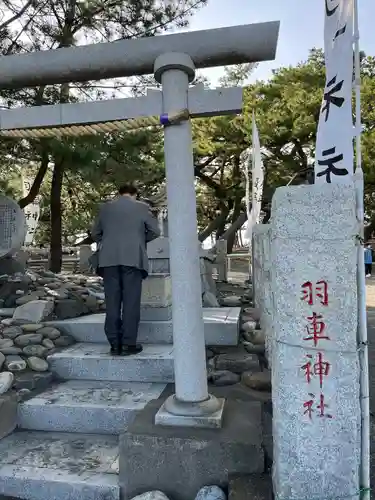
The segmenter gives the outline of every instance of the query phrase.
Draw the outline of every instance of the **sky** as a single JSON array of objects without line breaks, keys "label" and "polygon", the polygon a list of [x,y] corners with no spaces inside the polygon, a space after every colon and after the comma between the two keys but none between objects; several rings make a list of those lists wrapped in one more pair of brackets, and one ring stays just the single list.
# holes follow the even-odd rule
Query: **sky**
[{"label": "sky", "polygon": [[[321,48],[323,43],[324,0],[208,0],[208,5],[196,13],[192,19],[189,30],[198,30],[216,28],[234,25],[247,24],[277,20],[281,21],[276,61],[262,62],[254,72],[250,80],[267,79],[271,74],[271,70],[283,66],[293,65],[306,59],[310,49],[314,47]],[[375,56],[375,35],[373,31],[375,24],[375,0],[358,0],[359,8],[360,47],[366,54]],[[223,71],[219,69],[206,70],[201,72],[209,77],[212,83],[216,83]]]}]

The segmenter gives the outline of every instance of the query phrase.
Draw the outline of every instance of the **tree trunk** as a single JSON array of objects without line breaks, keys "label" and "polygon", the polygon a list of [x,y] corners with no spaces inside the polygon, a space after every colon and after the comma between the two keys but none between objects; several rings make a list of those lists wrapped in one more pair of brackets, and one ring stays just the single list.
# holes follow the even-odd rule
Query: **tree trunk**
[{"label": "tree trunk", "polygon": [[214,220],[209,223],[203,231],[199,234],[198,238],[200,242],[204,242],[213,232],[218,230],[218,228],[222,226],[223,222],[225,228],[226,218],[227,220],[228,211],[223,210]]},{"label": "tree trunk", "polygon": [[[242,205],[241,202],[241,198],[237,198],[235,201],[235,204],[232,217],[232,228],[240,216],[241,212]],[[240,227],[230,233],[229,234],[227,238],[227,252],[228,254],[232,253],[234,244],[236,237],[237,231],[242,228],[243,222]]]},{"label": "tree trunk", "polygon": [[[50,258],[50,270],[56,273],[61,272],[62,262],[62,207],[61,198],[65,164],[64,154],[60,154],[55,160],[52,180],[50,201],[51,211],[51,235]],[[62,31],[62,40],[59,48],[72,46],[74,41],[73,30],[77,0],[69,0],[65,16],[65,22]],[[60,95],[60,103],[69,103],[70,89],[69,83],[61,84]]]},{"label": "tree trunk", "polygon": [[61,271],[62,263],[62,244],[61,240],[62,230],[62,210],[61,195],[64,171],[64,163],[62,158],[58,158],[55,162],[53,173],[50,196],[51,222],[50,260],[50,270],[55,273],[59,273]]},{"label": "tree trunk", "polygon": [[[228,239],[232,234],[237,232],[243,225],[246,221],[247,220],[247,216],[246,212],[242,212],[237,219],[223,234],[221,238],[227,240],[228,242]],[[214,246],[212,250],[216,249],[215,248]]]}]

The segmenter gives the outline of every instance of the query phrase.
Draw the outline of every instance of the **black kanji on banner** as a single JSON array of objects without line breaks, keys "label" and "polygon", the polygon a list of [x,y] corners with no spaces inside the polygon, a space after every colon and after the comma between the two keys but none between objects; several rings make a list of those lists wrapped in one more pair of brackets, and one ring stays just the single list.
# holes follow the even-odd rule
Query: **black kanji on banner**
[{"label": "black kanji on banner", "polygon": [[331,184],[331,174],[339,176],[344,176],[350,174],[346,168],[339,168],[334,165],[343,160],[343,154],[337,154],[335,157],[330,155],[335,155],[336,151],[336,147],[332,147],[332,148],[322,151],[322,156],[325,157],[331,156],[329,158],[318,160],[318,165],[327,167],[326,169],[318,173],[317,172],[317,177],[322,177],[324,174],[326,177],[326,182]]},{"label": "black kanji on banner", "polygon": [[[335,14],[339,6],[339,3],[337,3],[335,7],[331,8],[329,6],[330,0],[325,0],[326,14],[329,18],[330,17]],[[332,1],[331,2],[332,4]]]},{"label": "black kanji on banner", "polygon": [[345,101],[345,99],[336,95],[339,91],[340,92],[343,86],[344,80],[340,81],[341,82],[336,83],[337,79],[337,75],[327,83],[326,90],[324,93],[324,104],[322,108],[322,113],[326,112],[325,122],[327,122],[329,115],[331,105],[335,105],[339,108],[341,108]]},{"label": "black kanji on banner", "polygon": [[337,31],[335,35],[334,39],[335,41],[338,37],[342,35],[346,32],[346,26],[347,28],[346,24],[344,27],[338,30]]}]

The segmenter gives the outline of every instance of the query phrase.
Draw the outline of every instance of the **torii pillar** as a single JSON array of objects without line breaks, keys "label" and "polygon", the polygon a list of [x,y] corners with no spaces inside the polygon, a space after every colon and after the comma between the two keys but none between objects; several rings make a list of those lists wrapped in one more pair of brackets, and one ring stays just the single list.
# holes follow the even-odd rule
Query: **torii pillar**
[{"label": "torii pillar", "polygon": [[[0,57],[0,88],[12,88],[148,74],[154,71],[156,80],[162,83],[162,100],[156,94],[134,100],[128,99],[94,103],[78,103],[0,111],[0,129],[7,129],[76,125],[158,114],[167,114],[189,109],[190,116],[212,116],[235,111],[220,103],[229,89],[188,91],[189,83],[194,79],[195,69],[268,60],[274,59],[278,38],[279,22],[272,22],[153,37],[46,51],[22,55]],[[203,317],[202,311],[199,251],[197,243],[197,222],[191,124],[190,119],[179,123],[165,126],[165,157],[169,222],[170,261],[172,282],[172,300],[175,379],[176,393],[166,401],[155,417],[155,422],[164,425],[220,427],[223,403],[208,394]]]},{"label": "torii pillar", "polygon": [[[191,121],[187,120],[178,125],[166,126],[164,132],[164,143],[168,206],[168,222],[170,253],[170,265],[172,280],[172,306],[175,378],[176,393],[168,399],[156,416],[156,423],[169,424],[177,423],[192,425],[204,422],[205,417],[211,420],[214,416],[220,420],[223,403],[208,394],[205,345],[204,328],[201,293],[200,261],[199,248],[197,244],[197,224],[195,182],[193,158]],[[163,112],[167,114],[177,110],[188,108],[188,88],[195,75],[195,66],[189,54],[171,52],[159,56],[154,64],[155,79],[162,84],[163,100]]]}]

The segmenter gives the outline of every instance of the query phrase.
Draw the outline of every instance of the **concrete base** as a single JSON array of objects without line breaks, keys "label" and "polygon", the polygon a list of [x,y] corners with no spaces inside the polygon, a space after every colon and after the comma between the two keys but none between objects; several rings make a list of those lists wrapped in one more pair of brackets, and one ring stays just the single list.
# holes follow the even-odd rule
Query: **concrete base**
[{"label": "concrete base", "polygon": [[228,500],[272,500],[273,496],[272,487],[272,480],[270,474],[250,474],[252,475],[231,478],[229,484],[229,491]]},{"label": "concrete base", "polygon": [[216,400],[219,405],[218,410],[213,413],[197,415],[179,415],[171,413],[166,406],[166,402],[161,406],[155,417],[155,424],[165,426],[191,427],[210,428],[221,428],[223,416],[225,399]]},{"label": "concrete base", "polygon": [[161,405],[160,400],[151,402],[137,416],[126,432],[120,436],[120,487],[123,500],[127,500],[139,494],[152,490],[159,490],[175,500],[190,500],[195,497],[201,487],[212,484],[227,487],[230,475],[242,475],[254,472],[263,472],[264,458],[262,447],[261,411],[259,403],[230,400],[226,401],[223,419],[223,426],[220,430],[213,429],[170,427],[154,425],[155,416]]}]

